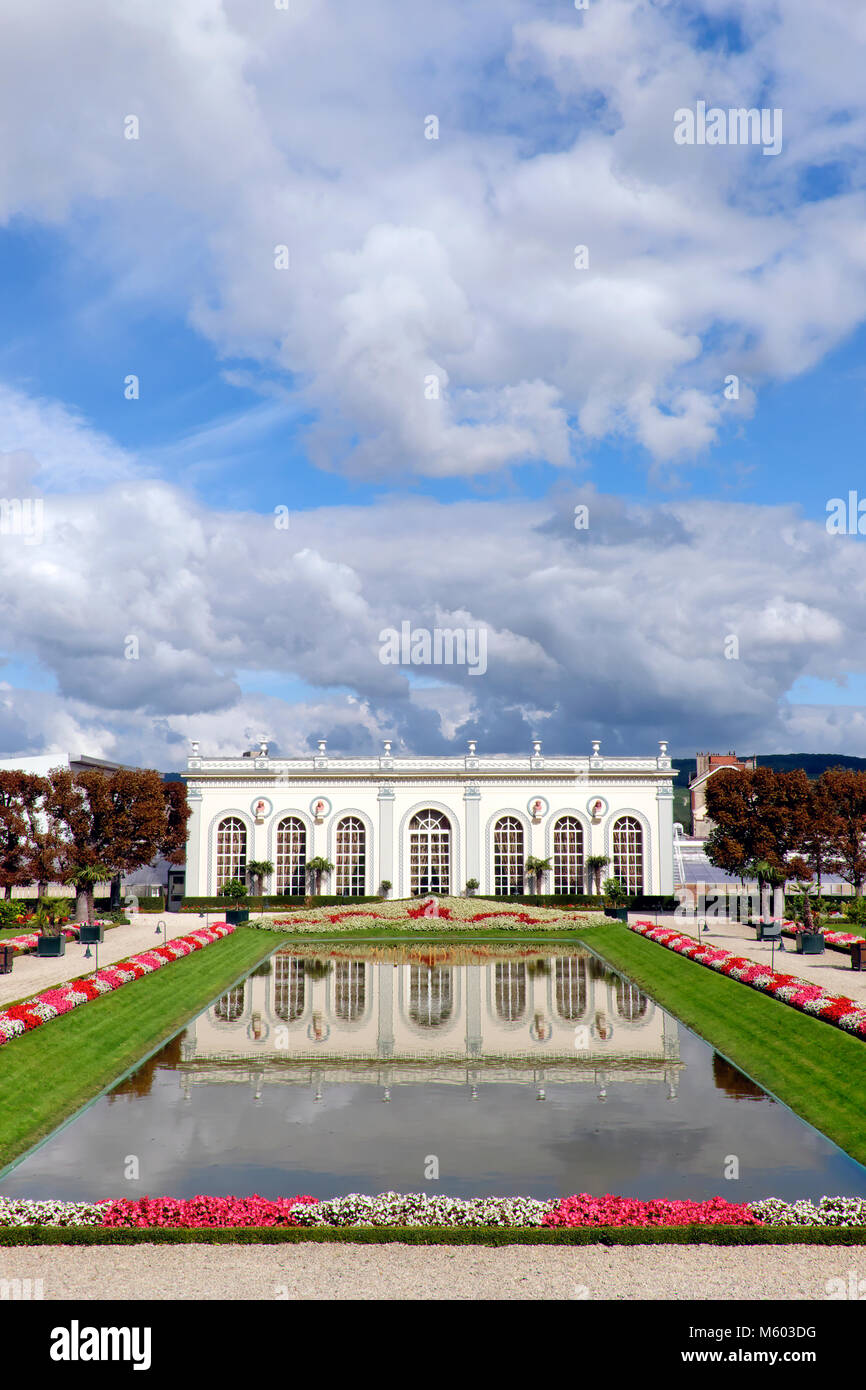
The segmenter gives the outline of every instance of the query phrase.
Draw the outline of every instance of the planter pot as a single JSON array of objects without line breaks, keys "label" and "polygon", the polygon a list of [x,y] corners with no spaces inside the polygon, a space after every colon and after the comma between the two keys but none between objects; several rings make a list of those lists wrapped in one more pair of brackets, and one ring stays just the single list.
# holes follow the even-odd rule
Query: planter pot
[{"label": "planter pot", "polygon": [[627,923],[628,919],[628,908],[620,908],[604,907],[604,914],[605,916]]},{"label": "planter pot", "polygon": [[48,937],[40,936],[37,941],[37,956],[41,958],[55,958],[65,956],[66,948],[66,937],[62,934],[56,937]]},{"label": "planter pot", "polygon": [[249,909],[236,909],[227,911],[225,915],[228,924],[237,926],[246,922],[249,920]]},{"label": "planter pot", "polygon": [[782,927],[781,923],[756,923],[756,940],[781,940],[782,936]]},{"label": "planter pot", "polygon": [[800,954],[823,954],[825,950],[825,943],[823,933],[818,932],[814,933],[796,933],[796,951]]},{"label": "planter pot", "polygon": [[85,945],[90,944],[100,944],[104,942],[104,924],[85,924],[81,926],[79,939],[81,944]]},{"label": "planter pot", "polygon": [[852,969],[859,971],[866,969],[866,939],[851,944],[851,959]]}]

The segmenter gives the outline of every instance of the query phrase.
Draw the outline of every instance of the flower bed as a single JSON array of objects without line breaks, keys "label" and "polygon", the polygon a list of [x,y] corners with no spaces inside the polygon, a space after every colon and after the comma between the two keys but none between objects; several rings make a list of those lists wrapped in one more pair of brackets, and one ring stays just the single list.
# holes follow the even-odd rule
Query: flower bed
[{"label": "flower bed", "polygon": [[105,994],[112,992],[122,985],[154,972],[167,964],[184,957],[232,933],[234,928],[226,924],[216,924],[195,931],[101,969],[95,974],[59,985],[23,1002],[0,1011],[0,1045]]},{"label": "flower bed", "polygon": [[[41,933],[27,933],[17,936],[8,938],[0,944],[12,947],[15,954],[22,954],[36,950]],[[77,940],[80,933],[80,926],[71,926],[62,928],[62,933],[68,941]]]},{"label": "flower bed", "polygon": [[721,948],[701,942],[674,929],[654,926],[648,922],[629,924],[631,930],[679,954],[746,984],[806,1013],[831,1023],[856,1036],[866,1037],[866,1009],[847,997],[833,995],[820,986],[809,982],[798,976],[773,971],[765,964],[760,964]]},{"label": "flower bed", "polygon": [[[826,944],[832,948],[850,954],[851,946],[857,942],[862,942],[864,938],[857,934],[846,932],[840,932],[825,928],[820,928]],[[783,923],[783,935],[790,938],[795,938],[798,934],[798,928],[794,922],[786,920]]]},{"label": "flower bed", "polygon": [[737,1205],[719,1197],[701,1201],[655,1199],[644,1201],[607,1194],[599,1199],[584,1193],[553,1200],[518,1197],[489,1197],[469,1199],[388,1192],[379,1195],[353,1194],[322,1201],[306,1196],[272,1199],[258,1197],[221,1197],[110,1199],[94,1203],[0,1198],[0,1227],[97,1227],[103,1229],[186,1229],[415,1227],[420,1228],[592,1228],[615,1227],[647,1228],[696,1226],[787,1227],[796,1226],[866,1228],[866,1199],[823,1196],[817,1204],[807,1201],[788,1203],[774,1197]]},{"label": "flower bed", "polygon": [[437,899],[437,914],[432,916],[419,899],[381,901],[369,906],[353,906],[342,910],[333,906],[293,911],[290,916],[250,920],[249,927],[257,929],[308,933],[326,931],[335,926],[349,930],[381,929],[392,926],[401,931],[422,932],[429,935],[438,931],[479,932],[494,930],[520,931],[528,927],[558,931],[573,929],[591,920],[599,920],[596,913],[562,909],[533,908],[531,912],[506,908],[479,911],[476,900],[455,897]]}]

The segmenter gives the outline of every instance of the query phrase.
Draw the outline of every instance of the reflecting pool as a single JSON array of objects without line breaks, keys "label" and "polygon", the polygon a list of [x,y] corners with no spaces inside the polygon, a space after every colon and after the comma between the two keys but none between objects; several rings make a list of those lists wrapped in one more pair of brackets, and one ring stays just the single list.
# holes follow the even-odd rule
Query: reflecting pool
[{"label": "reflecting pool", "polygon": [[[578,1192],[747,1200],[770,1195],[817,1198],[824,1194],[866,1195],[866,1171],[743,1075],[634,985],[581,948],[528,944],[445,946],[417,943],[404,947],[282,948],[186,1026],[174,1039],[17,1165],[0,1183],[2,1195],[80,1199],[119,1195],[216,1193],[329,1196],[354,1191],[427,1191],[459,1196],[517,1193],[541,1197]],[[736,1160],[740,1178],[726,1179]]]}]

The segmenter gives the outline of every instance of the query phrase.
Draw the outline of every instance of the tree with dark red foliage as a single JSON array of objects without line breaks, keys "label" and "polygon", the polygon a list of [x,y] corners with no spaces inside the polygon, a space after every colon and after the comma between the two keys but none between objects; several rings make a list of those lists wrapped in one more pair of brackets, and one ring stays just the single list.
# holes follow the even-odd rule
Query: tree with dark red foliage
[{"label": "tree with dark red foliage", "polygon": [[707,855],[713,864],[742,877],[746,876],[750,864],[763,860],[778,870],[785,867],[789,854],[800,849],[808,827],[810,802],[810,784],[805,771],[777,772],[768,767],[751,770],[723,769],[708,780],[706,786],[707,813],[715,824],[706,844]]},{"label": "tree with dark red foliage", "polygon": [[828,800],[832,809],[830,815],[831,832],[828,847],[831,853],[837,857],[842,875],[854,888],[857,895],[861,894],[866,871],[866,773],[842,767],[827,770],[823,776]]},{"label": "tree with dark red foliage", "polygon": [[11,768],[0,772],[0,883],[7,899],[12,897],[12,888],[32,883],[30,831],[31,819],[35,816],[46,784],[40,776]]}]

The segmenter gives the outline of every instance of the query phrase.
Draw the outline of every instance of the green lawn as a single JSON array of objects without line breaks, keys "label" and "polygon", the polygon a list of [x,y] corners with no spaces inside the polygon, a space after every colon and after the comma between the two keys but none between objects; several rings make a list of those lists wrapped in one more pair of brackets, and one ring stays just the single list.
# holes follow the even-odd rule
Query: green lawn
[{"label": "green lawn", "polygon": [[601,929],[589,928],[579,935],[598,954],[622,971],[726,1057],[860,1162],[866,1164],[866,1042],[735,981],[639,936],[617,923]]},{"label": "green lawn", "polygon": [[235,934],[78,1009],[0,1047],[0,1169],[31,1147],[148,1053],[157,1047],[280,944],[280,937],[239,928]]}]

